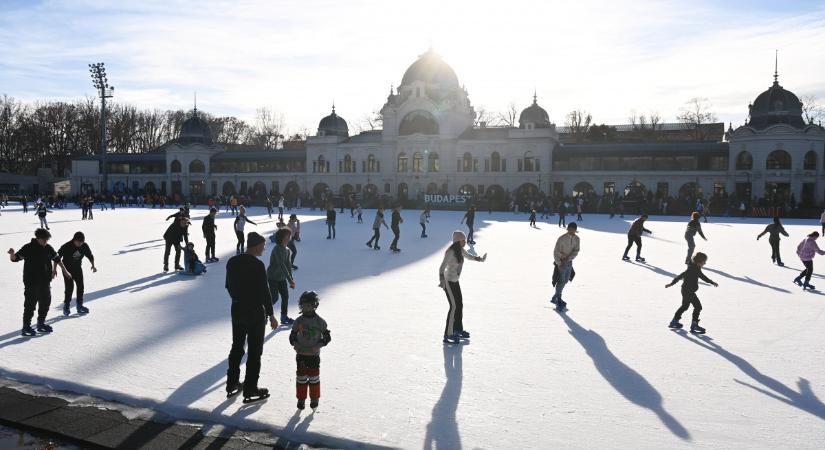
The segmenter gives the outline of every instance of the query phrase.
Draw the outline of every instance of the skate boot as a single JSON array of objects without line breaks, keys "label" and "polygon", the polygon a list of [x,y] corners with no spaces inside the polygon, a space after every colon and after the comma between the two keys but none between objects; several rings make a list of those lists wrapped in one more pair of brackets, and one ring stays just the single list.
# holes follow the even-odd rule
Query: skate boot
[{"label": "skate boot", "polygon": [[38,322],[36,327],[36,331],[42,333],[49,333],[53,332],[53,328],[49,325],[48,325],[43,322]]},{"label": "skate boot", "polygon": [[645,258],[641,257],[642,256],[637,256],[635,259],[636,262],[640,262],[642,263],[646,262]]},{"label": "skate boot", "polygon": [[285,314],[283,314],[280,316],[280,320],[283,325],[292,325],[294,322],[294,320],[290,318]]},{"label": "skate boot", "polygon": [[373,246],[371,242],[367,242],[366,245],[370,248],[374,247]]},{"label": "skate boot", "polygon": [[175,270],[178,271],[183,271],[185,270],[184,267],[180,266],[175,266]]},{"label": "skate boot", "polygon": [[808,283],[806,283],[802,285],[804,291],[805,290],[814,290],[816,289],[815,286]]},{"label": "skate boot", "polygon": [[70,307],[68,303],[64,303],[63,310],[63,314],[64,316],[68,316],[71,314],[70,309]]},{"label": "skate boot", "polygon": [[89,309],[86,307],[85,307],[82,303],[77,305],[77,310],[78,314],[84,315],[89,313]]},{"label": "skate boot", "polygon": [[381,248],[377,245],[376,244],[373,248],[376,250],[380,250]]},{"label": "skate boot", "polygon": [[163,272],[168,272],[169,270],[168,266],[166,265],[164,265],[163,270]]},{"label": "skate boot", "polygon": [[243,403],[248,403],[263,400],[270,396],[269,392],[267,388],[259,388],[258,387],[249,389],[245,388],[243,390]]},{"label": "skate boot", "polygon": [[783,267],[786,265],[781,261],[777,261],[777,265],[781,267]]},{"label": "skate boot", "polygon": [[243,388],[242,383],[238,382],[229,383],[228,381],[226,388],[226,392],[227,398],[229,398],[233,397],[242,391]]},{"label": "skate boot", "polygon": [[556,296],[555,294],[551,299],[551,304],[557,304],[558,298],[557,294]]},{"label": "skate boot", "polygon": [[623,261],[628,261],[631,259],[626,255],[625,254],[622,258]]},{"label": "skate boot", "polygon": [[22,328],[21,333],[22,336],[31,337],[36,335],[36,334],[35,330],[30,326],[32,325],[27,325]]},{"label": "skate boot", "polygon": [[319,404],[319,399],[315,398],[317,399],[311,399],[310,404],[310,408],[314,410],[318,408]]},{"label": "skate boot", "polygon": [[460,339],[457,334],[455,334],[448,336],[444,336],[443,341],[444,344],[458,344],[460,343]]},{"label": "skate boot", "polygon": [[683,328],[683,326],[677,319],[673,319],[668,326],[669,328],[674,329],[679,329]]},{"label": "skate boot", "polygon": [[306,409],[305,408],[305,401],[304,399],[300,399],[297,403],[297,409],[302,410]]},{"label": "skate boot", "polygon": [[212,258],[211,258],[213,262],[218,262],[219,260],[219,258],[213,256]]},{"label": "skate boot", "polygon": [[462,339],[469,339],[470,337],[470,333],[466,331],[462,330],[463,331],[458,332],[458,336]]},{"label": "skate boot", "polygon": [[795,278],[793,282],[798,285],[801,286],[803,286],[803,283],[802,283],[800,278]]},{"label": "skate boot", "polygon": [[559,312],[563,312],[567,310],[566,305],[568,304],[560,298],[557,301],[555,310]]},{"label": "skate boot", "polygon": [[693,321],[691,325],[690,332],[696,334],[705,334],[706,331],[704,327],[699,326],[698,319],[697,321]]}]

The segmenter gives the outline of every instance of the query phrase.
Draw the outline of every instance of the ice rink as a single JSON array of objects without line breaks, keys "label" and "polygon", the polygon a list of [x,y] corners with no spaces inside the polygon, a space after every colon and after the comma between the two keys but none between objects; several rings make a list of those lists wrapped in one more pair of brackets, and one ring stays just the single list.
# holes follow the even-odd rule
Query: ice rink
[{"label": "ice rink", "polygon": [[[465,262],[461,282],[465,301],[464,322],[473,339],[462,346],[444,346],[441,341],[448,304],[436,272],[453,230],[461,228],[462,213],[433,211],[427,239],[419,238],[418,211],[404,211],[399,255],[388,251],[392,233],[382,228],[381,252],[366,248],[375,211],[364,211],[364,224],[357,224],[348,211],[338,215],[337,240],[328,240],[320,211],[299,210],[302,225],[290,311],[295,317],[299,292],[313,288],[322,296],[318,313],[329,323],[333,340],[321,354],[321,406],[315,414],[295,412],[294,361],[286,327],[267,334],[260,385],[271,389],[269,401],[248,405],[224,396],[226,361],[231,342],[229,298],[224,288],[225,262],[236,250],[231,215],[218,214],[218,263],[210,264],[208,273],[198,278],[162,273],[164,217],[176,211],[128,208],[102,212],[97,208],[94,221],[82,221],[78,209],[58,210],[49,216],[55,250],[77,231],[84,231],[100,271],[93,275],[84,261],[88,316],[62,317],[63,280],[60,276],[52,283],[51,336],[20,337],[23,300],[22,263],[0,263],[0,282],[4,313],[0,318],[0,376],[154,409],[185,421],[225,424],[251,430],[268,430],[300,442],[346,448],[387,447],[411,449],[688,448],[825,448],[825,292],[804,292],[791,282],[802,266],[795,254],[796,245],[807,233],[819,229],[818,220],[786,220],[789,237],[782,240],[784,268],[771,264],[767,236],[756,242],[768,219],[713,218],[703,226],[708,242],[697,237],[697,249],[710,255],[704,273],[720,286],[699,285],[706,337],[666,328],[680,301],[679,287],[663,288],[684,267],[686,217],[652,218],[646,225],[654,234],[643,238],[646,264],[620,261],[631,218],[586,215],[579,225],[582,251],[574,263],[576,278],[564,291],[569,311],[562,315],[551,309],[552,248],[561,231],[552,218],[531,229],[524,214],[478,212],[474,252],[489,255],[486,263]],[[19,248],[31,239],[39,220],[13,205],[0,211],[0,249]],[[260,207],[252,209],[247,230],[270,235],[276,227]],[[193,209],[190,235],[202,259],[204,246],[200,225],[205,209]],[[813,283],[825,291],[825,259],[816,259]]]}]

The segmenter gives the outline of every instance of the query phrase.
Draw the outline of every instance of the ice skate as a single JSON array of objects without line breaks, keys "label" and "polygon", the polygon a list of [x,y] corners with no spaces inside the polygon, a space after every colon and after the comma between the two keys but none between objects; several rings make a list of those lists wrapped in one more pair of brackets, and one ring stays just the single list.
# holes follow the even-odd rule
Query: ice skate
[{"label": "ice skate", "polygon": [[314,410],[318,408],[319,404],[319,399],[311,399],[310,404],[310,408]]},{"label": "ice skate", "polygon": [[674,329],[679,329],[683,328],[683,324],[678,321],[679,320],[673,319],[668,326],[669,328]]},{"label": "ice skate", "polygon": [[242,383],[238,382],[233,382],[235,383],[227,383],[226,390],[226,397],[229,398],[233,397],[242,391],[243,387]]},{"label": "ice skate", "polygon": [[448,336],[444,336],[443,341],[444,344],[458,344],[460,343],[460,339],[457,334],[455,334]]},{"label": "ice skate", "polygon": [[622,258],[623,261],[628,261],[631,259],[627,256],[625,254]]},{"label": "ice skate", "polygon": [[249,403],[259,401],[266,399],[270,396],[268,389],[264,388],[253,388],[249,390],[244,388],[243,393],[243,403]]},{"label": "ice skate", "polygon": [[638,256],[635,259],[636,262],[644,263],[646,262],[645,258]]},{"label": "ice skate", "polygon": [[89,313],[89,309],[84,306],[80,305],[78,305],[77,308],[77,313],[83,315],[84,315]]},{"label": "ice skate", "polygon": [[557,304],[558,298],[555,294],[551,299],[550,302],[552,304]]},{"label": "ice skate", "polygon": [[690,328],[690,332],[696,334],[705,334],[706,331],[704,327],[699,326],[699,325],[698,321],[693,321]]},{"label": "ice skate", "polygon": [[29,325],[23,327],[21,331],[21,335],[27,337],[32,337],[36,335],[36,333],[34,329]]},{"label": "ice skate", "polygon": [[36,331],[42,333],[49,333],[53,332],[53,328],[49,325],[46,324],[42,322],[38,322],[37,326],[36,327]]},{"label": "ice skate", "polygon": [[370,247],[368,248],[373,248],[373,247],[372,243],[368,242],[367,241],[366,246]]},{"label": "ice skate", "polygon": [[305,401],[304,399],[300,399],[297,403],[297,409],[302,410],[306,409],[305,408]]},{"label": "ice skate", "polygon": [[65,316],[69,316],[71,313],[69,304],[64,304],[63,309],[63,315]]},{"label": "ice skate", "polygon": [[295,321],[291,318],[287,316],[289,315],[282,314],[280,317],[280,322],[281,320],[282,325],[292,325],[294,322]]},{"label": "ice skate", "polygon": [[801,280],[802,279],[796,278],[793,282],[799,286],[803,286],[803,284]]},{"label": "ice skate", "polygon": [[469,339],[470,337],[470,333],[466,331],[463,330],[463,331],[458,332],[458,336],[462,339]]},{"label": "ice skate", "polygon": [[163,268],[163,272],[167,272],[169,271],[168,266],[164,266]]},{"label": "ice skate", "polygon": [[567,310],[566,305],[568,304],[560,298],[557,301],[555,310],[559,312],[563,312]]},{"label": "ice skate", "polygon": [[802,285],[804,291],[805,290],[814,290],[816,289],[815,286],[808,283],[806,283]]}]

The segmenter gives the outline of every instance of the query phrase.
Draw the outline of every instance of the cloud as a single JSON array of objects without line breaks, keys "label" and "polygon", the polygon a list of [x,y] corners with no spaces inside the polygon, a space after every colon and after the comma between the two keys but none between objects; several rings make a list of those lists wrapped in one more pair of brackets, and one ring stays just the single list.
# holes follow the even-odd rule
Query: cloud
[{"label": "cloud", "polygon": [[747,114],[747,104],[772,82],[773,49],[780,49],[780,82],[800,95],[811,93],[825,96],[825,86],[820,75],[825,69],[825,10],[806,4],[785,5],[780,11],[771,1],[719,6],[714,2],[638,1],[461,1],[380,2],[376,1],[159,1],[125,2],[55,1],[13,3],[0,19],[0,85],[3,92],[22,99],[75,98],[93,94],[85,64],[105,60],[117,99],[148,108],[188,108],[196,90],[201,108],[217,115],[231,114],[251,119],[257,107],[268,106],[284,114],[291,128],[314,127],[335,100],[338,112],[352,123],[382,105],[391,84],[397,85],[406,67],[431,44],[453,66],[475,105],[502,111],[511,100],[520,108],[529,104],[534,87],[553,120],[563,124],[565,112],[576,108],[590,111],[597,122],[623,123],[632,108],[640,112],[656,110],[671,121],[684,101],[694,96],[709,97],[720,120],[741,122]]}]

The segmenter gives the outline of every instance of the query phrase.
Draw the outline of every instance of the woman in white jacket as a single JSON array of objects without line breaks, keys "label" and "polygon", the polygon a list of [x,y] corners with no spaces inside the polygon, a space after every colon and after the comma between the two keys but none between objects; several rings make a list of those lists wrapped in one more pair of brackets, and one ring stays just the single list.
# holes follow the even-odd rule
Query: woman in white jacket
[{"label": "woman in white jacket", "polygon": [[466,235],[461,231],[453,231],[452,244],[445,252],[444,257],[439,269],[439,287],[444,288],[450,306],[447,318],[443,342],[447,344],[459,344],[461,339],[469,339],[470,335],[463,327],[463,300],[459,280],[465,258],[480,262],[485,262],[487,255],[481,257],[470,255],[464,248],[466,241]]}]

